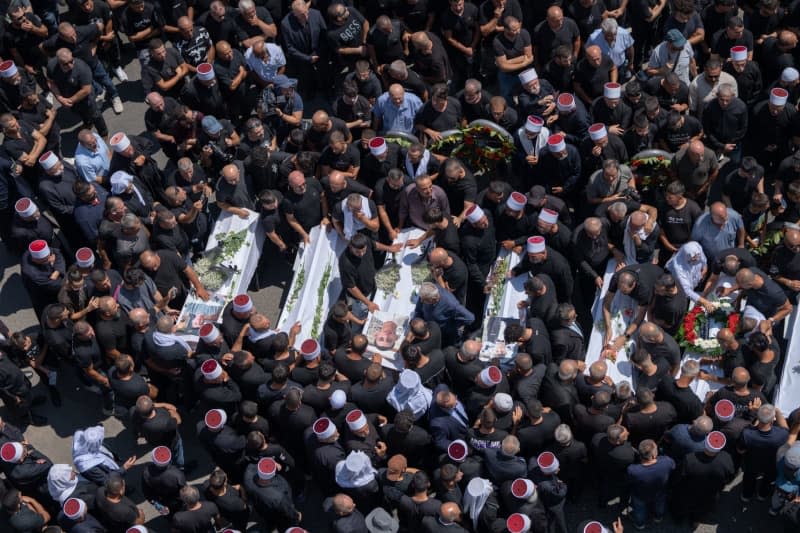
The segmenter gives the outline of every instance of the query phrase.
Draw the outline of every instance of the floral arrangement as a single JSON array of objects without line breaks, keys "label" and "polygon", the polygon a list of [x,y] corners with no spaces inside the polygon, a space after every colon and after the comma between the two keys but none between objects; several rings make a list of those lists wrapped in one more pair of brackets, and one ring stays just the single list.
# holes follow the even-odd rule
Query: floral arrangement
[{"label": "floral arrangement", "polygon": [[718,302],[714,311],[708,314],[702,306],[698,305],[692,308],[685,316],[680,328],[675,337],[681,347],[696,353],[710,357],[715,357],[721,355],[723,351],[716,338],[708,338],[710,325],[714,322],[736,332],[741,317],[738,312],[734,312],[730,302]]},{"label": "floral arrangement", "polygon": [[314,339],[318,338],[320,331],[320,327],[322,323],[322,316],[325,311],[324,308],[324,302],[325,294],[328,288],[328,283],[331,277],[332,273],[333,257],[328,262],[320,281],[317,297],[316,311],[310,334],[310,338]]},{"label": "floral arrangement", "polygon": [[219,233],[214,236],[219,246],[221,246],[221,253],[218,260],[223,261],[233,259],[238,252],[247,242],[248,228],[241,229],[243,230]]},{"label": "floral arrangement", "polygon": [[506,162],[510,160],[515,150],[513,139],[497,130],[485,125],[474,124],[462,129],[458,132],[436,141],[430,148],[432,152],[447,156],[459,158],[475,170],[490,171],[500,162]]},{"label": "floral arrangement", "polygon": [[292,291],[287,300],[285,304],[285,308],[289,311],[292,311],[302,289],[304,284],[305,278],[305,269],[303,264],[301,264],[299,272],[297,272],[294,284]]},{"label": "floral arrangement", "polygon": [[643,191],[666,184],[670,176],[669,170],[671,165],[671,159],[662,155],[640,158],[633,158],[630,163],[631,168],[636,177],[637,187]]},{"label": "floral arrangement", "polygon": [[510,255],[506,255],[503,259],[498,258],[492,267],[491,271],[487,277],[486,284],[490,291],[489,296],[489,302],[487,308],[487,316],[494,316],[499,310],[505,293],[506,283],[505,275],[508,271],[510,262]]}]

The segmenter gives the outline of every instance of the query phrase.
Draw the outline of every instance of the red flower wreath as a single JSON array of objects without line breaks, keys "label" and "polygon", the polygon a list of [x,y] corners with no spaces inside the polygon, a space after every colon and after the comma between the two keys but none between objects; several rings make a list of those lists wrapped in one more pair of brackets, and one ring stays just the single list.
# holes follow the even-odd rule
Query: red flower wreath
[{"label": "red flower wreath", "polygon": [[[704,308],[698,305],[692,308],[685,316],[682,322],[682,325],[677,334],[676,339],[682,347],[696,350],[695,342],[697,341],[697,337],[698,317],[705,314]],[[737,330],[740,319],[740,314],[735,312],[723,317],[711,315],[719,322],[724,321],[727,328],[734,332]],[[702,320],[709,320],[704,315]]]}]

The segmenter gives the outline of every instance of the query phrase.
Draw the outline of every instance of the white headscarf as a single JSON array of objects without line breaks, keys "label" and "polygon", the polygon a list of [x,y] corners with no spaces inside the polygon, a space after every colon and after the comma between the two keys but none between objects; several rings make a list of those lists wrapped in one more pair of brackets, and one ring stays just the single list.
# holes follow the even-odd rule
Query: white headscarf
[{"label": "white headscarf", "polygon": [[78,475],[74,473],[72,467],[66,464],[54,464],[48,473],[47,481],[48,485],[48,491],[52,499],[62,504],[70,497],[79,481]]},{"label": "white headscarf", "polygon": [[168,334],[155,331],[153,334],[153,341],[156,346],[163,347],[170,347],[176,344],[178,344],[184,348],[188,352],[192,351],[190,347],[185,340],[178,336],[173,334]]},{"label": "white headscarf", "polygon": [[[347,205],[347,199],[345,198],[341,203],[341,207],[343,215],[343,226],[345,239],[351,239],[354,234],[364,228],[365,224],[358,220],[350,210]],[[372,214],[369,205],[369,201],[365,196],[361,195],[361,211],[367,219],[372,219]]]},{"label": "white headscarf", "polygon": [[477,530],[478,518],[488,498],[494,490],[491,482],[485,478],[476,477],[470,481],[463,496],[463,503],[464,513],[469,515],[472,521],[473,529]]},{"label": "white headscarf", "polygon": [[[401,374],[400,378],[387,397],[387,401],[397,412],[407,409],[412,411],[416,420],[425,414],[428,410],[431,404],[432,398],[432,391],[422,385],[419,375],[414,371],[406,368]],[[402,383],[405,383],[412,386],[408,387]]]},{"label": "white headscarf", "polygon": [[[625,223],[625,229],[623,241],[623,246],[625,254],[625,261],[627,265],[639,264],[638,263],[635,244],[629,230],[631,217],[629,215]],[[658,224],[654,222],[652,231],[648,233],[645,229],[646,225],[641,228],[637,233],[637,234],[642,241],[648,238],[650,234],[654,231]],[[649,215],[645,213],[645,221],[649,220]]]},{"label": "white headscarf", "polygon": [[[666,267],[672,274],[680,284],[686,294],[691,300],[696,302],[701,296],[693,290],[702,279],[703,271],[706,267],[707,263],[706,257],[700,244],[695,241],[689,241],[680,247],[673,257],[667,262]],[[690,260],[694,256],[699,256],[700,260],[694,263]]]},{"label": "white headscarf", "polygon": [[431,155],[429,150],[425,149],[416,170],[413,167],[413,163],[411,162],[410,157],[406,153],[405,161],[405,165],[407,173],[412,179],[422,175],[426,175],[428,172],[428,164],[430,160]]},{"label": "white headscarf", "polygon": [[110,451],[103,446],[104,434],[104,430],[103,426],[99,425],[82,430],[76,431],[73,437],[73,444],[72,449],[73,461],[78,472],[82,473],[96,466],[104,466],[111,470],[120,470]]},{"label": "white headscarf", "polygon": [[340,460],[336,465],[335,470],[335,482],[342,488],[352,488],[365,486],[375,479],[376,471],[373,467],[369,458],[363,451],[353,450],[344,460]]}]

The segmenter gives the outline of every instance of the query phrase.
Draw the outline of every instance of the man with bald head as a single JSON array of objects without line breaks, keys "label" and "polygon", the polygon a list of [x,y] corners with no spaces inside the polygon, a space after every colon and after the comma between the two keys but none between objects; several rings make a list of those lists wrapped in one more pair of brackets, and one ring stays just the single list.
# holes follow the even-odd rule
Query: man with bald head
[{"label": "man with bald head", "polygon": [[585,106],[591,106],[595,98],[603,96],[605,83],[616,82],[618,75],[617,68],[609,57],[603,54],[601,48],[596,45],[586,47],[583,59],[577,62],[574,77],[573,86],[576,96],[581,99]]},{"label": "man with bald head", "polygon": [[143,362],[146,355],[143,346],[144,338],[151,326],[151,317],[146,309],[138,307],[132,309],[128,312],[128,316],[130,325],[129,330],[129,355],[133,358],[135,367],[138,370]]},{"label": "man with bald head", "polygon": [[244,168],[241,162],[234,162],[224,166],[216,185],[216,199],[218,207],[222,210],[233,214],[243,219],[247,219],[249,215],[249,210],[254,210],[253,199],[254,196],[246,180]]},{"label": "man with bald head", "polygon": [[793,305],[779,285],[764,272],[756,268],[742,268],[736,275],[736,284],[742,291],[743,296],[747,299],[747,305],[753,307],[767,318],[760,323],[761,331],[770,336],[775,325],[792,312]]},{"label": "man with bald head", "polygon": [[643,322],[639,329],[639,337],[636,348],[645,351],[651,354],[654,359],[661,358],[665,359],[668,363],[670,367],[672,375],[676,375],[681,361],[681,350],[679,346],[672,336],[666,334],[659,326],[652,322]]},{"label": "man with bald head", "polygon": [[189,283],[194,288],[198,297],[205,301],[209,299],[209,295],[199,278],[191,266],[186,263],[185,259],[179,256],[175,251],[168,249],[160,249],[156,251],[147,250],[141,253],[139,257],[141,267],[153,280],[160,294],[167,294],[172,287],[177,288],[177,293],[173,301],[176,308],[180,308],[188,295],[189,289]]},{"label": "man with bald head", "polygon": [[703,214],[697,221],[692,231],[691,240],[698,242],[702,247],[706,257],[717,257],[721,251],[734,247],[743,248],[746,231],[741,215],[721,202],[715,202],[710,207],[709,211]]},{"label": "man with bald head", "polygon": [[247,84],[245,83],[248,73],[245,56],[238,49],[234,49],[227,41],[221,40],[216,43],[213,64],[213,69],[223,95],[227,97],[231,115],[235,117],[240,116],[240,111],[246,99],[254,105],[258,91],[246,92]]},{"label": "man with bald head", "polygon": [[197,70],[197,66],[203,63],[212,63],[215,55],[215,48],[208,32],[202,25],[195,25],[191,18],[187,16],[181,16],[177,21],[178,36],[173,42],[175,48],[179,51],[189,70],[194,74]]},{"label": "man with bald head", "polygon": [[328,202],[323,187],[315,177],[306,177],[300,170],[294,170],[288,174],[288,189],[281,204],[281,211],[284,215],[287,223],[294,232],[296,239],[301,240],[307,244],[310,242],[309,233],[314,226],[328,223]]},{"label": "man with bald head", "polygon": [[[319,180],[325,195],[326,200],[331,208],[331,213],[336,215],[336,205],[339,204],[351,194],[358,194],[368,198],[372,195],[372,191],[364,185],[352,179],[348,179],[346,174],[338,170],[331,170],[329,174],[323,177]],[[373,216],[377,216],[377,208],[371,212]]]},{"label": "man with bald head", "polygon": [[585,364],[571,359],[565,359],[558,366],[551,364],[546,373],[542,386],[540,397],[543,404],[548,406],[561,417],[563,423],[571,424],[573,420],[573,408],[579,401],[578,394],[575,383],[580,371],[585,368]]},{"label": "man with bald head", "polygon": [[146,131],[154,137],[168,156],[173,157],[177,157],[177,150],[176,139],[171,133],[179,116],[181,108],[181,104],[174,98],[170,96],[166,96],[154,91],[147,94],[145,98],[145,103],[149,106],[144,116]]},{"label": "man with bald head", "polygon": [[672,168],[676,176],[684,185],[686,189],[686,196],[694,200],[703,208],[709,189],[716,179],[720,169],[718,160],[714,151],[706,147],[701,140],[695,140],[690,142],[676,153],[672,161]]},{"label": "man with bald head", "polygon": [[448,502],[441,505],[436,516],[427,516],[423,518],[421,523],[422,527],[421,530],[425,533],[468,533],[466,529],[457,522],[461,519],[461,510],[458,504],[452,502]]},{"label": "man with bald head", "polygon": [[102,351],[107,361],[112,362],[117,357],[129,351],[129,339],[127,333],[127,328],[129,324],[128,318],[121,310],[119,305],[112,296],[104,296],[99,299],[98,309],[96,315],[97,321],[94,327],[96,337]]},{"label": "man with bald head", "polygon": [[626,234],[623,238],[624,251],[626,264],[646,263],[653,261],[657,251],[657,247],[661,230],[655,221],[649,221],[649,215],[639,209],[631,213],[628,217],[626,230]]},{"label": "man with bald head", "polygon": [[[578,393],[580,402],[585,405],[590,405],[592,397],[599,391],[605,391],[613,395],[615,391],[612,379],[607,376],[608,365],[603,357],[590,365],[587,374],[582,373],[578,375],[575,382],[575,386]],[[615,415],[618,416],[618,410],[619,409],[615,409]]]},{"label": "man with bald head", "polygon": [[784,236],[783,240],[774,250],[772,254],[769,273],[776,282],[780,285],[784,292],[791,302],[796,302],[798,294],[800,294],[800,230],[793,228],[786,228],[784,232]]},{"label": "man with bald head", "polygon": [[464,304],[466,300],[466,296],[468,276],[468,271],[466,265],[461,258],[449,251],[440,247],[436,247],[429,254],[428,259],[435,279],[438,284],[451,292],[460,303]]},{"label": "man with bald head", "polygon": [[403,85],[396,83],[390,85],[388,91],[379,96],[373,108],[374,128],[380,134],[389,131],[400,131],[411,134],[413,130],[416,113],[423,107],[423,103],[419,96],[404,89]]},{"label": "man with bald head", "polygon": [[318,110],[312,115],[311,122],[311,128],[307,131],[306,140],[306,149],[311,151],[322,152],[331,142],[331,134],[335,131],[340,132],[344,137],[346,143],[352,142],[352,135],[345,121],[337,117],[333,117],[323,110]]},{"label": "man with bald head", "polygon": [[[650,263],[643,263],[624,267],[615,273],[610,282],[607,293],[603,301],[603,315],[605,323],[604,346],[618,351],[638,329],[639,325],[643,322],[648,307],[653,297],[656,279],[663,274],[663,269],[657,265]],[[636,301],[637,307],[632,320],[621,335],[615,338],[611,325],[611,305],[617,290],[630,297]]]},{"label": "man with bald head", "polygon": [[578,265],[578,281],[581,293],[591,300],[588,296],[593,294],[596,290],[602,288],[603,278],[607,263],[612,254],[609,246],[608,221],[595,217],[589,217],[575,229],[572,240],[572,263]]},{"label": "man with bald head", "polygon": [[573,19],[565,16],[561,7],[552,4],[547,10],[545,19],[538,23],[532,32],[533,54],[537,70],[541,71],[545,65],[553,58],[555,50],[560,46],[568,46],[572,52],[572,59],[576,60],[580,52],[581,40],[579,27]]},{"label": "man with bald head", "polygon": [[357,509],[354,501],[349,495],[342,493],[338,493],[332,497],[326,498],[323,502],[323,509],[330,512],[334,515],[332,523],[332,531],[336,533],[350,533],[367,531],[365,519],[362,513]]},{"label": "man with bald head", "polygon": [[[754,420],[759,406],[767,403],[767,400],[763,393],[749,386],[750,378],[750,374],[746,368],[742,367],[736,367],[731,376],[731,383],[717,390],[709,400],[708,404],[713,407],[721,400],[725,399],[730,401],[734,404],[735,410],[735,417],[750,422]],[[706,373],[701,377],[710,381],[718,381],[718,379],[711,377]]]}]

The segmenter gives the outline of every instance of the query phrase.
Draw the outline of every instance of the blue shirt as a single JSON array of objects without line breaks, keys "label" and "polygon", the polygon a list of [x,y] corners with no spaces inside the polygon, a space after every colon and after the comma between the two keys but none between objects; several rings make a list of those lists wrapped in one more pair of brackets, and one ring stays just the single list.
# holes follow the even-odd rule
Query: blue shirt
[{"label": "blue shirt", "polygon": [[676,465],[674,460],[667,456],[660,456],[656,458],[656,462],[650,465],[636,464],[629,465],[627,469],[628,480],[631,492],[636,494],[641,498],[645,499],[649,496],[653,496],[657,493],[665,490],[668,484],[670,476]]},{"label": "blue shirt", "polygon": [[97,145],[97,150],[93,152],[79,143],[75,152],[75,165],[81,177],[88,182],[95,182],[97,176],[101,176],[108,177],[110,165],[110,159],[107,145],[99,134],[93,132]]},{"label": "blue shirt", "polygon": [[286,59],[282,49],[278,46],[272,43],[263,43],[270,57],[269,61],[265,62],[260,58],[254,55],[252,47],[248,48],[244,55],[248,67],[261,79],[268,82],[273,82],[278,73],[278,70],[286,65]]},{"label": "blue shirt", "polygon": [[722,228],[714,225],[709,212],[704,213],[697,221],[691,233],[691,240],[698,242],[702,247],[706,257],[716,257],[720,251],[730,248],[735,248],[737,244],[737,234],[739,230],[744,228],[744,224],[741,215],[732,209],[727,208],[728,219]]},{"label": "blue shirt", "polygon": [[605,38],[603,31],[599,28],[593,31],[589,37],[586,46],[595,45],[601,48],[602,54],[608,56],[617,67],[621,67],[625,65],[627,61],[627,57],[626,50],[634,45],[634,40],[630,33],[627,29],[619,27],[614,42],[610,45]]},{"label": "blue shirt", "polygon": [[407,133],[412,133],[414,122],[414,118],[417,112],[423,105],[422,101],[417,96],[410,92],[406,92],[402,103],[399,107],[394,104],[389,93],[385,91],[377,100],[373,110],[374,115],[380,118],[382,123],[381,129],[381,133],[392,131],[401,131]]},{"label": "blue shirt", "polygon": [[705,447],[705,436],[694,436],[689,430],[691,426],[688,424],[679,424],[670,429],[668,433],[672,444],[670,450],[670,456],[680,459],[691,453],[704,451]]},{"label": "blue shirt", "polygon": [[414,315],[422,318],[427,321],[434,321],[439,325],[443,333],[455,333],[460,327],[470,325],[474,320],[476,316],[459,303],[453,294],[441,287],[437,286],[439,292],[440,298],[437,303],[432,305],[423,303],[421,299],[417,302]]}]

